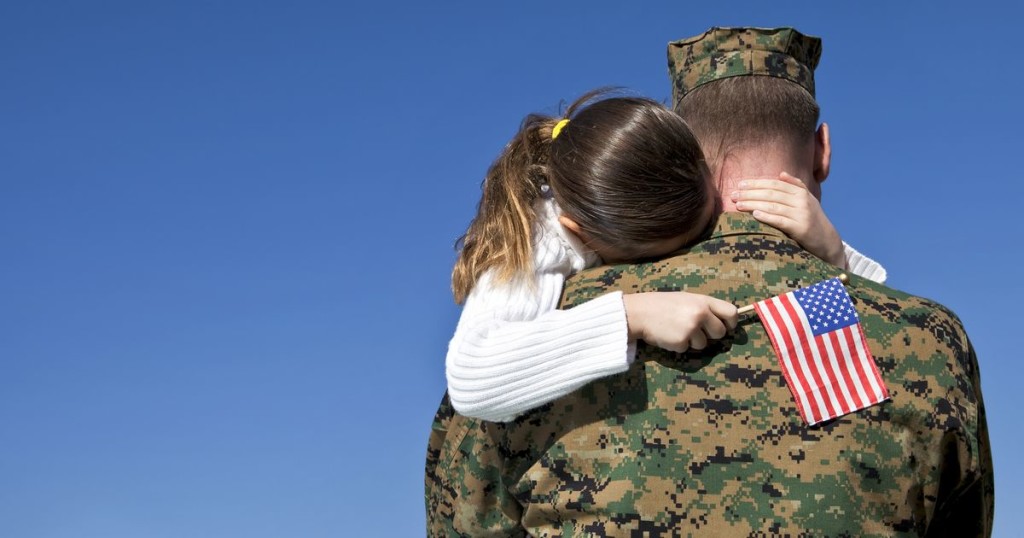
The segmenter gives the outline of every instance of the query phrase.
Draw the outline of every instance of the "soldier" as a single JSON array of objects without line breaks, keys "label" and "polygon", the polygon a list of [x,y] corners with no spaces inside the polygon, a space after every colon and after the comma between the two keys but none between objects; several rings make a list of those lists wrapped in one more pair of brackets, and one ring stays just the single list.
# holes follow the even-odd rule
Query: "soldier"
[{"label": "soldier", "polygon": [[[993,473],[976,355],[957,317],[942,306],[855,276],[847,286],[890,400],[810,427],[800,416],[766,331],[756,318],[741,324],[732,335],[701,351],[677,355],[642,343],[628,372],[595,381],[506,425],[466,419],[442,403],[428,449],[427,478],[428,529],[431,536],[692,536],[989,536],[993,511]],[[827,126],[818,126],[812,74],[820,55],[820,40],[789,29],[718,28],[668,45],[675,106],[701,140],[716,179],[724,209],[713,232],[699,243],[658,262],[593,268],[567,280],[562,306],[569,308],[614,289],[626,292],[677,290],[708,294],[743,305],[835,276],[840,270],[807,253],[778,230],[734,209],[759,210],[758,203],[769,203],[774,184],[758,183],[786,171],[808,180],[807,189],[815,195],[829,171],[830,147]]]}]

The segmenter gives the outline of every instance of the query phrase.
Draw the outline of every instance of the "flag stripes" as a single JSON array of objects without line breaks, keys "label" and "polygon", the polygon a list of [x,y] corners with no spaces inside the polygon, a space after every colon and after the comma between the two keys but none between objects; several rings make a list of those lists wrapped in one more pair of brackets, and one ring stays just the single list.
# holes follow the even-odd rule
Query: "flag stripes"
[{"label": "flag stripes", "polygon": [[[865,408],[888,398],[888,393],[865,341],[862,328],[856,320],[836,323],[837,328],[815,332],[807,312],[792,292],[755,303],[755,309],[765,326],[770,339],[780,360],[781,368],[804,420],[812,425]],[[840,293],[834,286],[843,286],[836,280],[819,283],[824,291],[817,291],[827,304],[838,306],[830,310],[847,308],[854,313],[844,288]]]}]

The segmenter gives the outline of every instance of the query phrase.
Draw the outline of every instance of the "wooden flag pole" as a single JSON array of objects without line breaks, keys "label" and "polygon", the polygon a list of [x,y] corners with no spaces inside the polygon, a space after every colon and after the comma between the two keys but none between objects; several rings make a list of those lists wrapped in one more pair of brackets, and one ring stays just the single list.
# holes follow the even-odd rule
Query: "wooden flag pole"
[{"label": "wooden flag pole", "polygon": [[[755,306],[752,304],[738,308],[738,313],[740,316],[754,312]],[[847,284],[849,281],[849,277],[845,273],[838,275],[838,279],[844,284]]]}]

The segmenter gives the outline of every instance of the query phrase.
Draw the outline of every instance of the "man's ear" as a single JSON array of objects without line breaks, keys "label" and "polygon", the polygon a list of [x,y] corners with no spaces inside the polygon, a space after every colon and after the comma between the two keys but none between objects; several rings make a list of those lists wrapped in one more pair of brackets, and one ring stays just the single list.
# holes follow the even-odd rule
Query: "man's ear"
[{"label": "man's ear", "polygon": [[587,239],[585,235],[581,230],[580,226],[576,222],[566,215],[562,213],[558,218],[559,223],[568,230],[579,238],[581,242],[586,243]]},{"label": "man's ear", "polygon": [[813,167],[813,177],[816,182],[820,184],[826,180],[830,172],[831,152],[831,145],[829,129],[827,123],[822,123],[817,130],[815,134],[815,151]]}]

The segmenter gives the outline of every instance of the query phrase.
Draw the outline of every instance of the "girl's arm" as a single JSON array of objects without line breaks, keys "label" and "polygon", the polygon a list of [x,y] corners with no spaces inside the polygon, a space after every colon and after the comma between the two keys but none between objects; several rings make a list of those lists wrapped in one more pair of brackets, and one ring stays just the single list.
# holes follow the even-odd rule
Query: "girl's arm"
[{"label": "girl's arm", "polygon": [[634,357],[634,344],[629,340],[626,314],[621,292],[610,293],[568,310],[556,310],[565,275],[548,272],[537,275],[533,288],[526,282],[507,285],[493,285],[488,274],[481,278],[466,302],[454,336],[450,343],[446,361],[449,396],[455,409],[465,415],[493,421],[511,420],[517,415],[569,393],[595,379],[627,370]]},{"label": "girl's arm", "polygon": [[704,348],[710,340],[722,338],[737,324],[737,308],[730,303],[707,296],[682,292],[654,292],[623,295],[621,291],[609,293],[568,310],[556,310],[565,275],[546,273],[537,276],[536,289],[521,285],[493,286],[486,274],[467,300],[455,334],[449,345],[446,363],[449,397],[455,409],[464,415],[494,421],[504,421],[565,395],[596,379],[626,371],[634,359],[636,339],[676,352]]},{"label": "girl's arm", "polygon": [[738,210],[751,212],[754,218],[781,230],[799,243],[803,248],[827,262],[879,283],[884,283],[888,273],[880,264],[860,253],[841,240],[837,231],[824,213],[819,201],[807,189],[802,180],[783,172],[778,179],[757,179],[743,181],[731,196]]},{"label": "girl's arm", "polygon": [[857,275],[881,284],[885,284],[887,277],[887,271],[883,266],[874,260],[860,253],[844,241],[843,243],[846,266],[848,270]]},{"label": "girl's arm", "polygon": [[567,394],[594,379],[625,371],[633,360],[635,345],[629,338],[626,312],[621,293],[607,294],[569,310],[557,310],[564,282],[567,276],[601,261],[558,223],[559,209],[550,195],[536,203],[537,220],[534,227],[533,255],[534,272],[512,282],[496,283],[490,270],[479,278],[466,300],[446,358],[446,372],[450,400],[456,410],[464,415],[494,421],[512,420],[517,415]]}]

